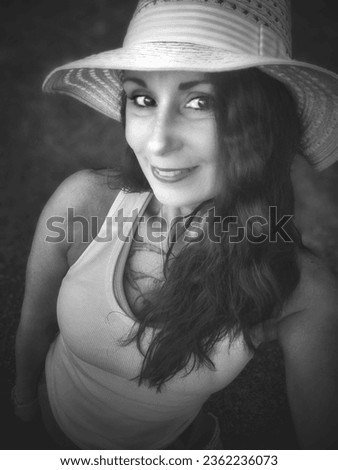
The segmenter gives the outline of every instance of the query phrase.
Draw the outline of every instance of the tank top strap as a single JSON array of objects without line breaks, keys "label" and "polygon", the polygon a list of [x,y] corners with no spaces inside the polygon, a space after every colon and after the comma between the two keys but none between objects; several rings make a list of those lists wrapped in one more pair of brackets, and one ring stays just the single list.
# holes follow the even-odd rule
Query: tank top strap
[{"label": "tank top strap", "polygon": [[135,193],[129,193],[121,190],[116,197],[109,210],[101,227],[96,236],[76,261],[70,268],[68,272],[75,271],[93,261],[95,257],[104,252],[119,251],[122,247],[119,242],[131,229],[136,220],[138,215],[142,212],[152,196],[151,192]]},{"label": "tank top strap", "polygon": [[141,211],[145,203],[147,202],[151,195],[151,193],[149,192],[136,193],[136,192],[131,193],[121,190],[117,195],[108,212],[106,216],[106,219],[101,228],[104,227],[105,223],[108,218],[115,218],[118,212],[122,207],[123,211],[123,215],[126,217],[130,217],[133,216],[133,210]]}]

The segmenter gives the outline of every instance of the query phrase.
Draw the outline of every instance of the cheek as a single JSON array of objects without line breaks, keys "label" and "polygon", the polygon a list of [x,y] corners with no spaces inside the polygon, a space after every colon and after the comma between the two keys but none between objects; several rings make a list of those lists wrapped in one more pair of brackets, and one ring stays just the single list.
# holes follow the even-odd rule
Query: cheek
[{"label": "cheek", "polygon": [[203,155],[205,160],[211,163],[218,159],[218,156],[220,152],[220,148],[218,134],[216,124],[214,120],[211,120],[207,122],[206,121],[205,125],[195,130],[193,140],[195,148],[199,149],[199,153]]},{"label": "cheek", "polygon": [[135,121],[135,120],[128,110],[127,106],[126,113],[126,117],[125,136],[126,140],[129,146],[135,151],[135,146],[138,140],[138,133],[139,127]]},{"label": "cheek", "polygon": [[214,168],[218,167],[221,156],[221,151],[220,146],[218,140],[218,136],[211,130],[210,134],[207,135],[204,141],[200,143],[200,147],[201,151],[205,156],[206,163],[210,164]]},{"label": "cheek", "polygon": [[127,112],[126,117],[125,137],[128,144],[133,150],[136,155],[143,150],[147,141],[147,129],[140,119],[132,115],[130,117]]},{"label": "cheek", "polygon": [[135,129],[135,126],[133,126],[132,121],[128,120],[126,122],[125,133],[125,137],[128,144],[134,151],[135,153],[135,146],[138,139],[137,138],[137,133]]}]

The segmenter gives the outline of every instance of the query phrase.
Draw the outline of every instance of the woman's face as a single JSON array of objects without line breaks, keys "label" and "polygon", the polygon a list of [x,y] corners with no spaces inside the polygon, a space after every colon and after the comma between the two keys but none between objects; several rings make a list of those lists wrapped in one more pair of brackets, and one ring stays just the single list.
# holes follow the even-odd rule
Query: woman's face
[{"label": "woman's face", "polygon": [[168,72],[150,72],[126,71],[124,79],[124,89],[127,95],[126,114],[126,139],[135,154],[144,173],[156,197],[162,204],[179,208],[185,208],[188,212],[204,201],[213,198],[217,191],[217,175],[219,147],[214,110],[214,88],[205,73],[172,71]]}]

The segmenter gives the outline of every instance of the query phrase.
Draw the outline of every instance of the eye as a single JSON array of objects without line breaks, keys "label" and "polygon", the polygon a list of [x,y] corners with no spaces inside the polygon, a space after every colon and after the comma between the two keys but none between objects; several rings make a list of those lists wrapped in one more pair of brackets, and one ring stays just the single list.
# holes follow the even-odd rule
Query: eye
[{"label": "eye", "polygon": [[199,96],[192,99],[186,104],[186,107],[189,108],[199,111],[210,111],[214,106],[214,102],[213,97],[205,95],[206,96]]},{"label": "eye", "polygon": [[128,100],[130,100],[136,106],[140,108],[146,108],[155,106],[155,101],[151,98],[149,96],[143,95],[136,95],[129,98],[128,96]]}]

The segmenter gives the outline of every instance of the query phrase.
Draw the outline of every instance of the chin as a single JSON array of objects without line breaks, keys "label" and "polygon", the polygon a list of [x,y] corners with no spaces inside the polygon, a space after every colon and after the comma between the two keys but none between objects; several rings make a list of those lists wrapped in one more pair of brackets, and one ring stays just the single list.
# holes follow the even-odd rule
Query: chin
[{"label": "chin", "polygon": [[205,199],[202,194],[198,194],[198,190],[196,187],[194,191],[190,190],[186,190],[180,191],[176,189],[172,189],[164,190],[157,187],[152,187],[153,191],[156,198],[160,203],[166,206],[181,208],[190,208],[192,212],[196,207],[205,201],[213,197],[211,196],[205,195]]}]

